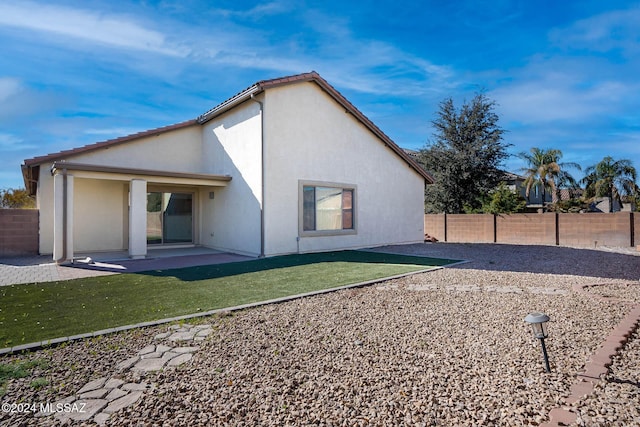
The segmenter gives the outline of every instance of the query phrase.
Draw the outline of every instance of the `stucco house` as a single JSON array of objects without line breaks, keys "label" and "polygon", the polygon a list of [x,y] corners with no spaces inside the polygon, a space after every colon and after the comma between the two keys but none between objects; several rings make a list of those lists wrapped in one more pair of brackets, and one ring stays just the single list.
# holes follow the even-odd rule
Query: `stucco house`
[{"label": "stucco house", "polygon": [[149,247],[168,247],[198,245],[241,254],[260,256],[366,247],[423,241],[423,187],[433,179],[372,122],[316,72],[282,78],[260,81],[192,120],[119,138],[25,160],[22,168],[26,187],[36,196],[40,215],[39,250],[60,262],[73,259],[75,253],[126,250],[132,258],[144,258]]}]

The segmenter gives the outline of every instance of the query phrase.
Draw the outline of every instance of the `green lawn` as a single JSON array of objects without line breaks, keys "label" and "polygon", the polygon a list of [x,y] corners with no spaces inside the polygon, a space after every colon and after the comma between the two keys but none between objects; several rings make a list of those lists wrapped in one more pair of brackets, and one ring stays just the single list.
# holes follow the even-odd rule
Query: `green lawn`
[{"label": "green lawn", "polygon": [[351,284],[444,265],[454,262],[450,260],[356,251],[341,251],[325,253],[282,256],[225,264],[87,278],[57,282],[15,285],[0,287],[0,347],[6,347],[154,320],[206,311]]}]

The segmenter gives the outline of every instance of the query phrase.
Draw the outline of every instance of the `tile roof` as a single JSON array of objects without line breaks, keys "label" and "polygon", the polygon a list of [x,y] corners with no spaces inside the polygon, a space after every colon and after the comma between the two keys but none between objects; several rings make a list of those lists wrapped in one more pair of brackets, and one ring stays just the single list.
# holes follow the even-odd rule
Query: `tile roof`
[{"label": "tile roof", "polygon": [[201,125],[251,98],[251,97],[271,88],[291,84],[303,82],[313,82],[317,85],[343,107],[373,133],[388,147],[404,160],[411,167],[425,179],[427,183],[434,183],[433,178],[381,130],[338,91],[325,80],[316,71],[260,81],[219,104],[195,119],[167,126],[141,132],[76,148],[27,159],[24,161],[23,172],[27,169],[44,163],[62,159],[66,157],[109,147],[129,142],[141,138],[159,134],[196,125]]}]

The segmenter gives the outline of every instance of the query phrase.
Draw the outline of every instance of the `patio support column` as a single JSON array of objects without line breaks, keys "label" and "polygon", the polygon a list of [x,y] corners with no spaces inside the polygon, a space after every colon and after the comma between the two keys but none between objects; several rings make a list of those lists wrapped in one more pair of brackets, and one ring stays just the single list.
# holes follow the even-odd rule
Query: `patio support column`
[{"label": "patio support column", "polygon": [[146,237],[147,221],[147,181],[139,179],[134,179],[130,181],[130,195],[129,218],[129,256],[134,259],[138,259],[145,258],[147,254],[147,241]]},{"label": "patio support column", "polygon": [[73,199],[74,177],[70,175],[65,170],[61,173],[54,174],[54,235],[53,258],[58,264],[69,260],[73,260],[74,255],[73,238]]}]

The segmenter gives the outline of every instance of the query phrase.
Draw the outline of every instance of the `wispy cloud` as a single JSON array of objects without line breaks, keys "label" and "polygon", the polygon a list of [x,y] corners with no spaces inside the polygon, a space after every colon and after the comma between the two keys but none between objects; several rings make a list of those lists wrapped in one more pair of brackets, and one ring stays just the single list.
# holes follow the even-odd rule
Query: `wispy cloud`
[{"label": "wispy cloud", "polygon": [[504,86],[491,92],[491,96],[495,98],[503,108],[504,119],[524,124],[548,124],[552,122],[586,122],[620,109],[616,104],[631,91],[638,91],[638,87],[633,88],[616,81],[604,81],[595,83],[590,87],[582,87],[574,85],[569,75],[551,74],[536,80],[523,81]]},{"label": "wispy cloud", "polygon": [[288,11],[292,8],[284,2],[280,1],[273,1],[253,6],[255,7],[245,10],[219,9],[215,13],[228,17],[234,17],[246,19],[253,19],[251,20],[260,19],[270,16],[283,13]]},{"label": "wispy cloud", "polygon": [[0,104],[7,102],[11,97],[19,93],[21,89],[21,85],[19,80],[14,78],[4,77],[0,77]]},{"label": "wispy cloud", "polygon": [[616,10],[603,13],[586,19],[580,20],[567,27],[554,30],[550,34],[550,39],[558,45],[566,49],[581,49],[598,52],[608,52],[617,50],[629,57],[636,55],[640,52],[640,7],[636,7],[625,10]]},{"label": "wispy cloud", "polygon": [[28,87],[19,79],[8,77],[0,77],[0,123],[5,124],[11,123],[22,125],[22,120],[29,120],[35,115],[47,110],[65,105],[66,101],[63,95],[58,95],[45,91],[37,91]]},{"label": "wispy cloud", "polygon": [[[286,2],[275,1],[259,5],[244,11],[213,9],[210,13],[218,19],[216,26],[188,28],[187,23],[172,21],[162,33],[127,15],[38,3],[9,1],[0,5],[0,26],[31,30],[74,39],[86,43],[74,45],[65,44],[65,48],[80,49],[87,44],[100,44],[127,51],[144,51],[168,57],[180,57],[187,61],[208,67],[223,66],[252,70],[266,70],[281,74],[291,74],[316,69],[343,89],[372,94],[403,96],[421,95],[439,88],[451,87],[453,70],[445,65],[435,64],[424,58],[406,51],[390,43],[374,39],[362,39],[351,31],[348,18],[327,14],[314,9],[296,10]],[[245,21],[278,15],[283,19],[298,16],[305,31],[284,37],[260,30]],[[145,61],[132,61],[129,56],[115,56],[105,53],[105,59],[122,63],[140,73],[175,75],[175,70],[185,67],[185,63],[155,63],[150,69]]]},{"label": "wispy cloud", "polygon": [[22,140],[19,138],[11,134],[4,133],[0,133],[0,148],[4,150],[10,150],[15,148]]},{"label": "wispy cloud", "polygon": [[0,25],[58,35],[80,40],[102,44],[118,48],[146,51],[165,55],[181,57],[185,56],[189,53],[189,49],[179,45],[169,43],[165,35],[160,32],[146,28],[130,17],[103,13],[84,9],[22,1],[18,2],[9,1],[0,3]]}]

